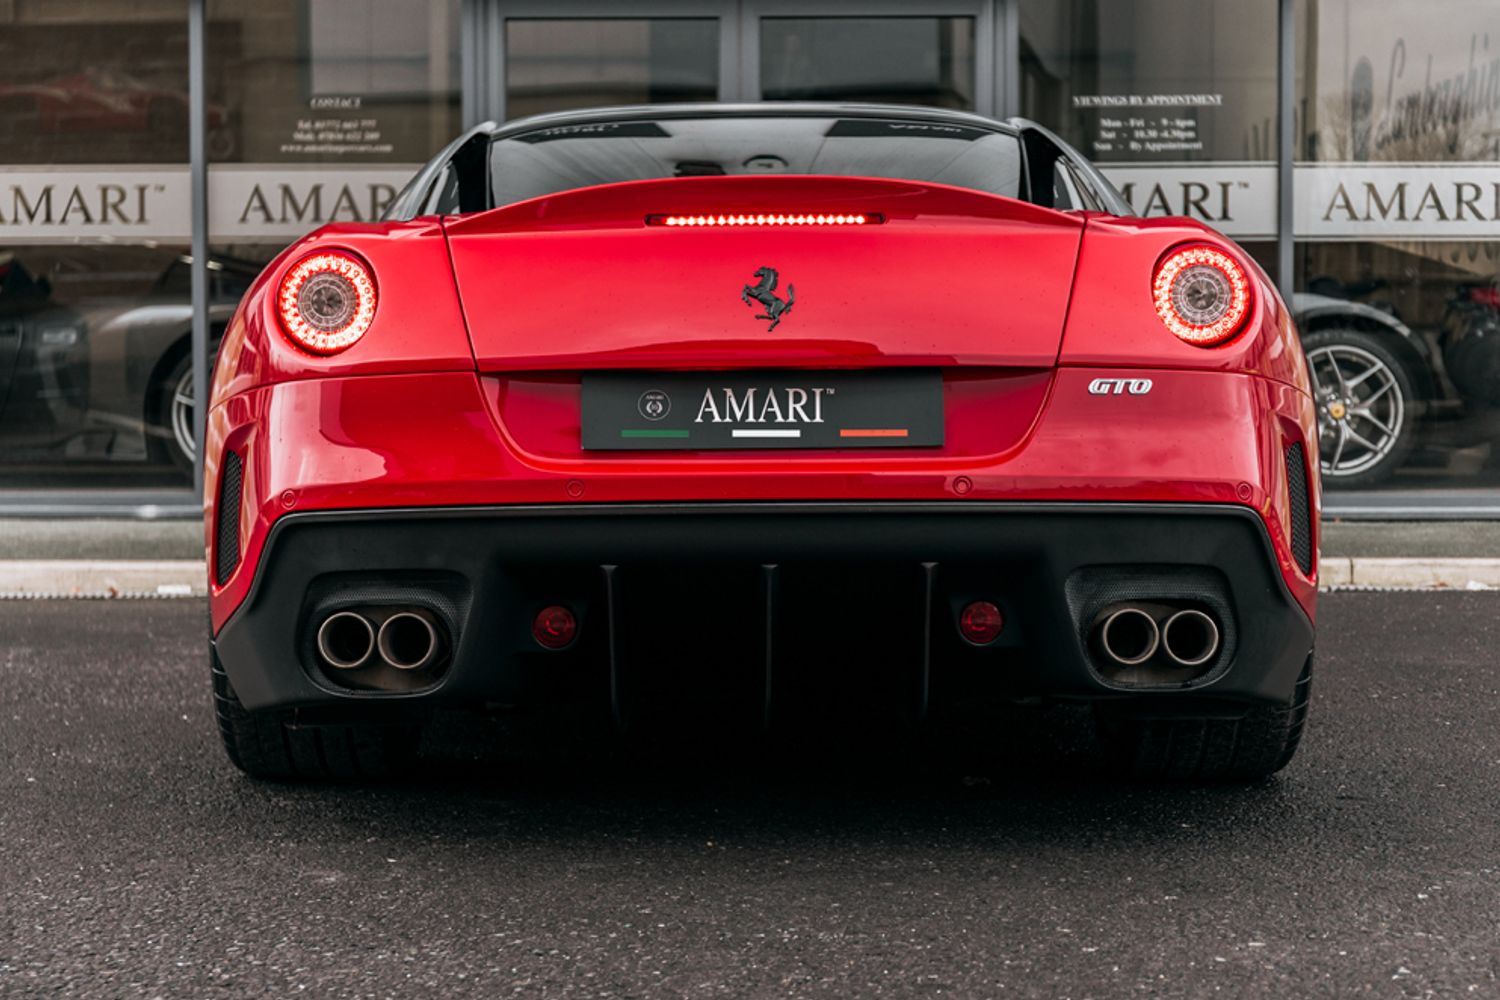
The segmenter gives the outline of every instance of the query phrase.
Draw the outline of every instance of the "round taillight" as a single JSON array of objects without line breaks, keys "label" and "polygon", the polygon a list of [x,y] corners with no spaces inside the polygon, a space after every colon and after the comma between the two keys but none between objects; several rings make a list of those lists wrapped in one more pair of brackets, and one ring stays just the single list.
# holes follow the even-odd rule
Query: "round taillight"
[{"label": "round taillight", "polygon": [[1001,611],[994,603],[987,601],[975,601],[962,608],[959,618],[959,629],[962,636],[969,642],[976,645],[987,645],[995,641],[1003,631],[1004,623]]},{"label": "round taillight", "polygon": [[578,625],[576,617],[568,608],[560,606],[549,606],[541,610],[534,619],[532,627],[533,639],[544,648],[555,650],[564,648],[572,644],[577,635]]},{"label": "round taillight", "polygon": [[369,267],[357,257],[343,252],[325,251],[309,255],[296,262],[283,277],[278,292],[277,307],[284,330],[295,345],[313,354],[330,355],[346,350],[359,340],[371,325],[377,302],[376,287]]},{"label": "round taillight", "polygon": [[1154,305],[1164,325],[1181,340],[1194,346],[1207,347],[1223,343],[1238,333],[1249,311],[1250,285],[1244,268],[1228,254],[1208,246],[1189,246],[1172,251],[1158,264],[1153,280]]}]

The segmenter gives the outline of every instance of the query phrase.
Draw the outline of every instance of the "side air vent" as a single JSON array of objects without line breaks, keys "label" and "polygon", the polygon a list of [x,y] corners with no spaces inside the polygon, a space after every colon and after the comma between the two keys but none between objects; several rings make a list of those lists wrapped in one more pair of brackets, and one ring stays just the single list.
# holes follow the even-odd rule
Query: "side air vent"
[{"label": "side air vent", "polygon": [[1291,547],[1295,562],[1304,574],[1311,574],[1313,561],[1310,498],[1308,488],[1304,446],[1299,442],[1288,447],[1285,453],[1291,520]]},{"label": "side air vent", "polygon": [[242,478],[242,460],[236,452],[225,452],[216,507],[217,517],[215,541],[216,565],[216,581],[220,586],[224,585],[236,569],[240,559],[240,533]]}]

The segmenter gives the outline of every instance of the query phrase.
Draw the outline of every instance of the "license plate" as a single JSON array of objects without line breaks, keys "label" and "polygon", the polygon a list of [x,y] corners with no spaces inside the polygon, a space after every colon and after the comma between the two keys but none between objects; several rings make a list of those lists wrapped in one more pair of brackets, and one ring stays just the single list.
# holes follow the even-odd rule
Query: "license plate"
[{"label": "license plate", "polygon": [[941,372],[904,370],[885,372],[768,371],[764,372],[586,373],[582,379],[582,448],[589,450],[694,450],[928,448],[941,447],[944,439]]}]

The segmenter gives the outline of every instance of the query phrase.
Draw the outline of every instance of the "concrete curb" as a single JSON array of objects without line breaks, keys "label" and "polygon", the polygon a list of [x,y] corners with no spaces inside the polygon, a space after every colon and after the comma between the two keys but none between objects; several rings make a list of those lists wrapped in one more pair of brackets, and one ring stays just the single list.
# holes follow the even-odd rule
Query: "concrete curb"
[{"label": "concrete curb", "polygon": [[201,597],[207,594],[206,571],[202,560],[167,560],[151,561],[129,560],[0,560],[0,598],[32,598]]},{"label": "concrete curb", "polygon": [[[204,597],[207,592],[206,570],[200,560],[0,560],[0,599],[49,598],[77,598]],[[1353,588],[1485,590],[1500,589],[1500,558],[1412,558],[1324,556],[1321,562],[1321,587],[1326,590]]]},{"label": "concrete curb", "polygon": [[[0,598],[204,597],[208,590],[207,572],[199,559],[161,559],[147,562],[136,559],[0,559]],[[1500,590],[1500,559],[1378,558],[1374,556],[1322,556],[1322,589],[1366,588],[1471,591]]]},{"label": "concrete curb", "polygon": [[1403,589],[1443,589],[1476,590],[1500,589],[1500,558],[1404,558],[1382,557],[1324,557],[1320,570],[1322,588],[1361,587]]}]

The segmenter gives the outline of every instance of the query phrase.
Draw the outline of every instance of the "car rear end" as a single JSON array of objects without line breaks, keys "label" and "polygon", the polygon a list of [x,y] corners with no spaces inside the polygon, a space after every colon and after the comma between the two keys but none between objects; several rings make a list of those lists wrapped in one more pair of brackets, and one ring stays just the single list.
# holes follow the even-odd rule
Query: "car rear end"
[{"label": "car rear end", "polygon": [[[418,721],[435,707],[574,708],[606,730],[692,729],[731,736],[820,728],[839,716],[921,730],[980,703],[1059,698],[1093,702],[1119,756],[1147,772],[1162,730],[1204,745],[1190,761],[1180,751],[1155,772],[1247,777],[1274,771],[1294,747],[1312,648],[1317,510],[1312,402],[1294,329],[1268,280],[1232,243],[1192,223],[1059,210],[1038,157],[1014,128],[890,110],[740,114],[760,128],[719,135],[708,112],[517,128],[491,139],[484,176],[498,207],[320,230],[273,261],[231,325],[216,373],[206,469],[215,666],[238,711],[301,725]],[[559,188],[507,201],[540,182]]]}]

